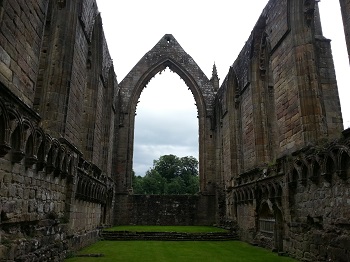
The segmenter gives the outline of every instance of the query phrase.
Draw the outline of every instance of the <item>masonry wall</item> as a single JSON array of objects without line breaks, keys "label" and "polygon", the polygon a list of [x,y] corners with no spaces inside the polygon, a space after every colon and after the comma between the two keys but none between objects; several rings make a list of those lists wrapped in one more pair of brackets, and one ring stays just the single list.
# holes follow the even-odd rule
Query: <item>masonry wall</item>
[{"label": "masonry wall", "polygon": [[188,225],[211,225],[215,224],[215,196],[209,196],[177,195],[119,195],[116,200],[119,202],[118,207],[116,207],[116,219],[115,224],[120,225]]},{"label": "masonry wall", "polygon": [[37,1],[5,0],[0,2],[0,212],[0,257],[10,261],[17,259],[37,261],[44,255],[47,259],[62,260],[69,250],[79,248],[98,239],[98,231],[100,227],[113,221],[113,206],[114,182],[112,178],[112,153],[114,140],[114,119],[117,107],[115,96],[117,92],[117,82],[102,27],[102,23],[95,0],[73,1]]},{"label": "masonry wall", "polygon": [[34,94],[39,67],[40,52],[41,48],[42,35],[46,19],[46,15],[48,6],[48,1],[2,1],[0,5],[1,13],[0,21],[1,47],[1,70],[0,74],[2,83],[10,89],[18,97],[29,106],[33,106],[34,100]]},{"label": "masonry wall", "polygon": [[[322,176],[319,172],[315,171],[314,177],[310,180],[310,173],[307,180],[299,180],[296,187],[290,190],[290,202],[294,205],[290,205],[291,211],[291,219],[289,229],[289,233],[290,237],[288,245],[289,252],[295,257],[309,259],[313,261],[325,261],[329,260],[340,261],[346,261],[350,259],[348,244],[350,240],[348,219],[350,214],[349,189],[347,185],[349,181],[349,163],[346,163],[347,167],[343,176],[336,175],[338,168],[334,166],[334,169],[327,174]],[[347,159],[342,161],[350,161],[349,156],[345,153]]]},{"label": "masonry wall", "polygon": [[262,13],[245,45],[225,79],[217,95],[216,114],[216,122],[217,146],[222,148],[224,161],[229,152],[237,162],[236,168],[232,168],[229,159],[223,162],[218,158],[218,170],[225,170],[224,175],[231,185],[233,180],[241,173],[246,172],[265,165],[274,163],[277,159],[309,145],[316,144],[320,142],[339,138],[343,128],[340,105],[330,44],[329,40],[320,35],[316,28],[320,27],[319,22],[316,18],[318,14],[317,3],[310,1],[314,4],[298,1],[294,2],[286,1],[270,1]]},{"label": "masonry wall", "polygon": [[218,217],[222,225],[230,224],[238,229],[241,239],[306,261],[325,261],[329,259],[337,261],[347,261],[349,252],[347,245],[349,239],[348,222],[343,221],[349,214],[348,191],[347,186],[349,167],[348,132],[342,133],[343,129],[340,105],[331,50],[330,40],[323,38],[316,1],[270,1],[264,9],[242,51],[235,61],[217,93],[215,108],[215,127],[217,154],[217,174],[218,196],[225,190],[223,197],[225,202],[224,209],[219,204]]}]

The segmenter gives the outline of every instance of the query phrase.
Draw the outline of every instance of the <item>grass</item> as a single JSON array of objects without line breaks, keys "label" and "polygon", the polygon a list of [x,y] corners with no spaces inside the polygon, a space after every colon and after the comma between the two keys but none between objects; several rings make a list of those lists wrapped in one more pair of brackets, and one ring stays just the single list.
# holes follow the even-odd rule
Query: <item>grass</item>
[{"label": "grass", "polygon": [[106,231],[121,231],[142,232],[174,232],[189,233],[193,233],[214,232],[227,232],[227,230],[220,228],[208,226],[137,226],[139,225],[132,226],[129,225],[125,226],[117,226],[110,228],[106,229]]},{"label": "grass", "polygon": [[285,257],[281,257],[276,254],[262,248],[254,247],[246,243],[238,241],[100,241],[82,250],[79,254],[86,254],[101,253],[105,255],[104,257],[75,257],[65,260],[67,262],[115,262],[119,261],[128,262],[179,262],[258,262],[272,262],[279,261],[286,262],[295,260]]}]

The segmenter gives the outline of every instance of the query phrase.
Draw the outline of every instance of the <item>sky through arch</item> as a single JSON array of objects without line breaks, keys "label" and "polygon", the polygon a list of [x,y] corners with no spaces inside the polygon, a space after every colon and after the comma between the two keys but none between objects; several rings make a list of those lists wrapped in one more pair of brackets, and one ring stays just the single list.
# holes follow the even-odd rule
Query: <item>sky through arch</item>
[{"label": "sky through arch", "polygon": [[147,170],[153,166],[153,160],[157,159],[162,155],[173,154],[179,157],[188,156],[193,156],[198,160],[198,128],[197,109],[193,95],[183,80],[176,73],[172,72],[168,68],[163,71],[155,75],[143,90],[140,97],[136,110],[134,138],[134,152],[133,169],[137,175],[143,176]]}]

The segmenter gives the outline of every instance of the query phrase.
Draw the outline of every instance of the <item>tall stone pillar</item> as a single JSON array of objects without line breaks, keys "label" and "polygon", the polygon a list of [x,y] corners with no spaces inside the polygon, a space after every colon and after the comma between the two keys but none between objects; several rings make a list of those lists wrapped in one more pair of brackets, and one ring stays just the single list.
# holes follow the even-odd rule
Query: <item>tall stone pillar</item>
[{"label": "tall stone pillar", "polygon": [[344,29],[347,46],[349,61],[350,63],[350,0],[339,0],[340,3],[342,16]]}]

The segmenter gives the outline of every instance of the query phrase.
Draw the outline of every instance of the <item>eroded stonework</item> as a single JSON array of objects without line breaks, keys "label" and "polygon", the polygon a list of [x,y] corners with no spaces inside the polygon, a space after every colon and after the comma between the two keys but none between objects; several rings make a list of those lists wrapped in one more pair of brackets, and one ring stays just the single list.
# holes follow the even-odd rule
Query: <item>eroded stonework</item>
[{"label": "eroded stonework", "polygon": [[[94,0],[65,1],[59,0],[2,0],[0,4],[0,261],[60,261],[71,252],[98,240],[100,227],[116,224],[173,224],[194,225],[215,224],[234,229],[241,240],[265,247],[304,261],[350,261],[350,131],[343,129],[341,113],[330,43],[322,34],[317,4],[316,0],[269,0],[250,36],[220,87],[215,66],[210,80],[171,34],[164,35],[118,85],[103,31],[101,18]],[[200,193],[196,196],[138,196],[132,194],[132,173],[134,116],[139,96],[149,80],[167,66],[182,78],[192,92],[198,109],[199,131]],[[350,5],[348,0],[341,0],[345,34],[348,43]]]}]

